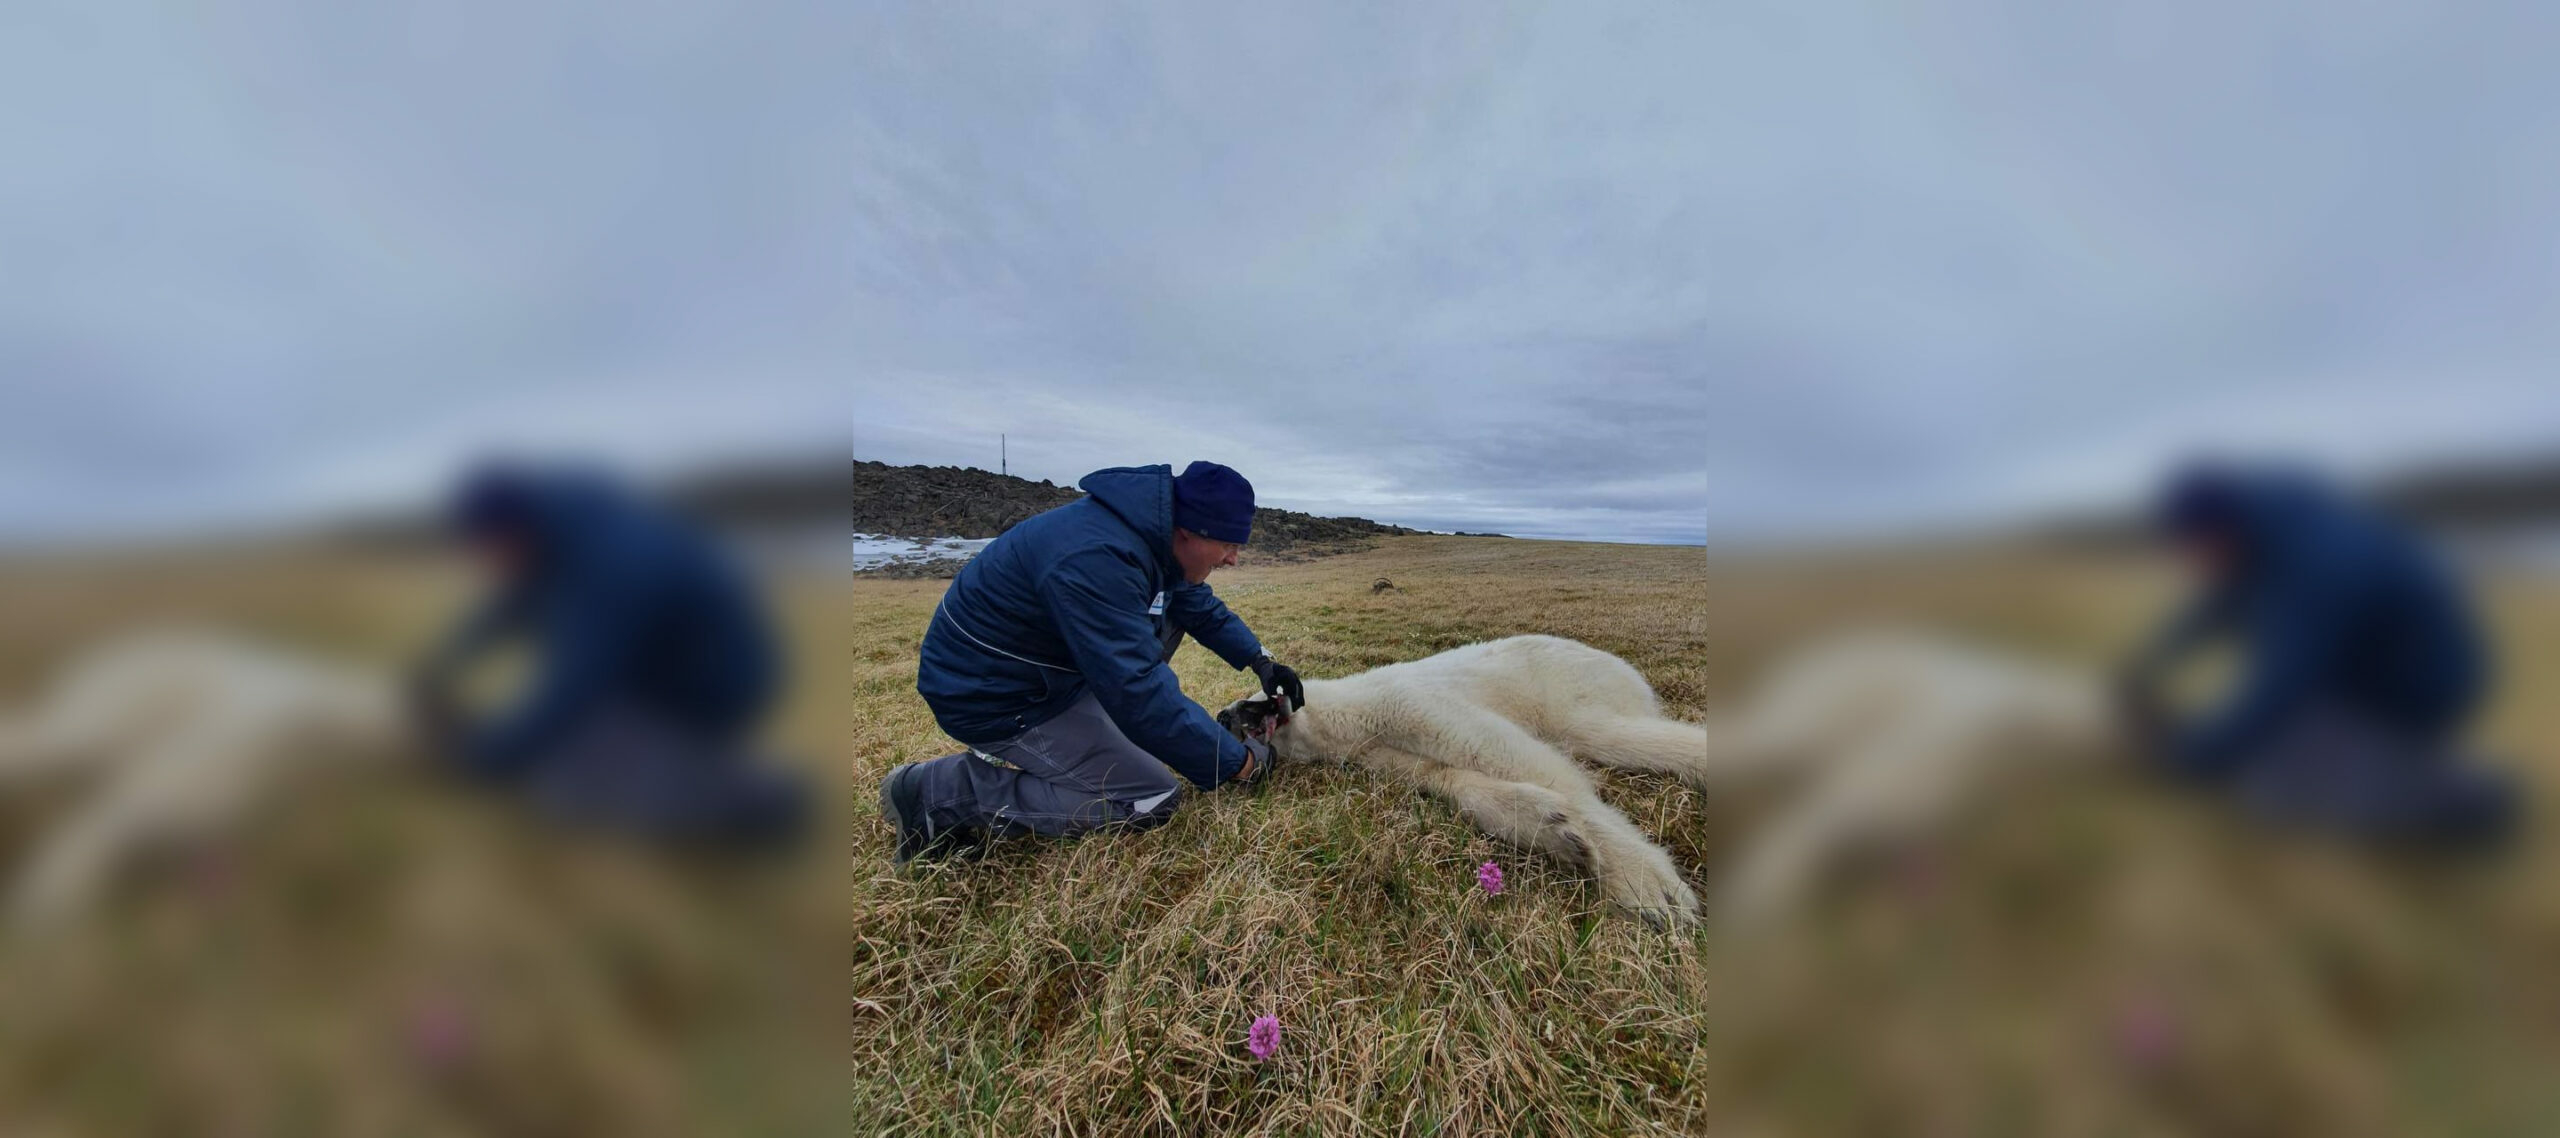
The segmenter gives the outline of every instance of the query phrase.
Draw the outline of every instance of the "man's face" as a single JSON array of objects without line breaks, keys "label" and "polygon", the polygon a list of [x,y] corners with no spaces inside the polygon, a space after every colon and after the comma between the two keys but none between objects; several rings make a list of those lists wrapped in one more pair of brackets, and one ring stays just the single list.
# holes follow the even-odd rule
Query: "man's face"
[{"label": "man's face", "polygon": [[1174,536],[1174,550],[1187,582],[1193,584],[1204,583],[1215,569],[1236,564],[1242,545],[1235,543],[1216,541],[1177,527]]},{"label": "man's face", "polygon": [[523,572],[528,558],[528,550],[524,542],[511,534],[491,532],[472,536],[466,543],[472,559],[491,577],[502,581],[511,580]]},{"label": "man's face", "polygon": [[2232,542],[2222,535],[2208,532],[2186,534],[2177,540],[2176,545],[2180,558],[2196,576],[2208,581],[2218,580],[2232,570],[2236,551]]}]

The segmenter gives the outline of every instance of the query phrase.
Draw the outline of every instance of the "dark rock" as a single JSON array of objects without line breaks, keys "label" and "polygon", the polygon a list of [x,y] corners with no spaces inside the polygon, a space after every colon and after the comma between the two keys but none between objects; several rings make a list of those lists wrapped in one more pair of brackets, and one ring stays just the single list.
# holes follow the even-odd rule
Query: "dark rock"
[{"label": "dark rock", "polygon": [[948,579],[956,576],[967,560],[956,558],[936,558],[918,562],[896,562],[854,571],[857,575],[888,579]]},{"label": "dark rock", "polygon": [[[912,466],[894,467],[879,462],[855,462],[852,480],[852,532],[898,536],[995,538],[1024,519],[1083,497],[1080,491],[969,468]],[[1358,518],[1321,518],[1293,511],[1257,509],[1247,558],[1292,561],[1369,548],[1378,536],[1414,533],[1411,529]]]}]

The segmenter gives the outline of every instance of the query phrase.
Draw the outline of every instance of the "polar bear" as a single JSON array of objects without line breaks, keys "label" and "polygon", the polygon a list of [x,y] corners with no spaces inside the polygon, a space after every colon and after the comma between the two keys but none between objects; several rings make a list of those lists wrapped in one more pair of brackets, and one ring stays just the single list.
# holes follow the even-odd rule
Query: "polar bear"
[{"label": "polar bear", "polygon": [[1944,635],[1908,628],[1870,628],[1828,636],[1785,658],[1723,728],[1702,784],[1720,789],[1760,780],[1802,780],[1776,815],[1756,826],[1738,862],[1710,891],[1720,926],[1742,930],[1770,926],[1796,909],[1834,863],[1862,848],[1916,836],[1944,823],[1988,780],[2025,766],[2088,765],[2127,753],[2128,745],[2104,685],[2096,675],[2041,664]]},{"label": "polar bear", "polygon": [[1657,925],[1689,923],[1697,917],[1698,901],[1669,857],[1622,814],[1604,803],[1571,756],[1617,767],[1665,772],[1691,782],[1704,782],[1709,752],[1705,727],[1666,718],[1650,685],[1635,668],[1605,651],[1555,636],[1529,635],[1478,643],[1343,678],[1305,681],[1305,707],[1284,717],[1273,699],[1238,700],[1217,717],[1234,732],[1268,737],[1281,760],[1356,763],[1392,775],[1447,800],[1485,832],[1507,843],[1543,852],[1595,874],[1608,900]]},{"label": "polar bear", "polygon": [[93,907],[121,868],[152,847],[214,833],[235,823],[295,769],[328,764],[379,762],[405,753],[406,723],[396,686],[388,679],[209,630],[161,628],[104,642],[65,668],[42,701],[21,718],[0,720],[0,792],[56,777],[93,777],[103,782],[42,840],[7,897],[7,921],[20,932],[61,925]]}]

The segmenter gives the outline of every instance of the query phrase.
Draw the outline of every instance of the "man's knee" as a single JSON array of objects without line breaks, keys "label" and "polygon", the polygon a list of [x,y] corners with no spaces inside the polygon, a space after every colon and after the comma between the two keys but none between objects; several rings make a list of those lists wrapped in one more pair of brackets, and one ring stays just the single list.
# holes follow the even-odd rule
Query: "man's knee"
[{"label": "man's knee", "polygon": [[1178,786],[1169,786],[1160,792],[1138,799],[1118,804],[1128,812],[1121,824],[1129,829],[1146,830],[1159,826],[1170,820],[1179,808],[1182,800]]}]

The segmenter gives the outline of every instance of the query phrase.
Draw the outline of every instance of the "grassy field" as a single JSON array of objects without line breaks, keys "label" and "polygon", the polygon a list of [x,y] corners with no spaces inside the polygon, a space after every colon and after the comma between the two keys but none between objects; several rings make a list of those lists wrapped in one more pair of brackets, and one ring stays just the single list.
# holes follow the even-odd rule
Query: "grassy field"
[{"label": "grassy field", "polygon": [[[2560,850],[2540,824],[2503,860],[2393,858],[2313,837],[2256,830],[2220,804],[2118,771],[2045,779],[1998,790],[1945,838],[1908,849],[1842,881],[1819,912],[1773,945],[1716,955],[1716,1135],[2527,1135],[2560,1133],[2560,890]],[[2058,660],[2100,665],[2132,641],[2173,584],[2148,566],[2055,556],[1958,554],[1861,562],[1722,564],[1711,574],[1719,697],[1786,642],[1815,627],[1878,617],[1921,618]],[[2490,582],[2487,596],[2506,675],[2481,741],[2527,778],[2535,815],[2547,823],[2560,781],[2560,710],[2543,698],[2560,679],[2560,584],[2546,579]],[[1758,805],[1745,796],[1709,812],[1708,827],[1726,838],[1746,833]]]},{"label": "grassy field", "polygon": [[[1700,936],[1660,936],[1604,911],[1588,883],[1488,842],[1439,804],[1358,770],[1293,769],[1261,790],[1204,797],[1155,834],[1014,845],[989,863],[904,881],[886,871],[886,828],[855,833],[854,1064],[857,1110],[894,1133],[1708,1133],[1719,1135],[2539,1135],[2560,1131],[2560,895],[2548,885],[2555,851],[2537,830],[2502,864],[2410,862],[2250,828],[2219,805],[2118,771],[2049,777],[1996,790],[1947,835],[1845,872],[1803,923],[1751,951],[1715,951],[1713,923]],[[1331,676],[1492,636],[1538,630],[1579,637],[1630,658],[1682,716],[1710,720],[1783,650],[1827,628],[1876,620],[1924,621],[2057,661],[2102,663],[2142,628],[2174,584],[2150,566],[2082,556],[1982,551],[1756,561],[1683,550],[1413,537],[1355,556],[1222,574],[1219,589],[1286,660]],[[945,747],[910,689],[916,641],[940,584],[856,585],[855,782]],[[2513,581],[2491,590],[2509,681],[2485,735],[2499,753],[2548,765],[2560,752],[2560,713],[2523,695],[2554,689],[2560,588]],[[1760,792],[1709,800],[1661,779],[1610,773],[1604,793],[1662,841],[1702,888],[1774,801]],[[1214,704],[1245,686],[1207,655],[1188,648],[1177,664],[1189,692]],[[1258,1065],[1242,1049],[1248,1022],[1262,1013],[1287,1025],[1281,1057]],[[1489,858],[1509,866],[1513,887],[1491,900],[1474,890],[1469,867]]]},{"label": "grassy field", "polygon": [[[845,1135],[840,990],[845,916],[838,859],[704,864],[644,853],[619,842],[548,834],[506,803],[397,768],[339,774],[292,788],[235,838],[180,851],[139,873],[95,924],[42,940],[0,943],[0,1135],[254,1138],[465,1135]],[[413,651],[460,599],[462,580],[441,567],[336,555],[268,552],[0,568],[0,708],[36,692],[53,663],[109,630],[172,620],[215,621],[352,661],[387,665]],[[777,734],[788,749],[821,771],[837,803],[851,800],[840,719],[814,691],[843,690],[842,656],[802,640],[800,690]],[[13,868],[76,786],[0,801],[0,865]],[[841,627],[840,579],[782,591],[796,629]]]},{"label": "grassy field", "polygon": [[[1718,955],[1716,1134],[1887,1133],[1942,1135],[2537,1135],[2560,1130],[2560,899],[2548,826],[2530,826],[2518,850],[2488,863],[2384,856],[2297,834],[2265,834],[2215,803],[2124,775],[2089,775],[2006,788],[1949,835],[1847,881],[1819,914],[1770,950]],[[2048,555],[1945,555],[1870,562],[1720,564],[1713,574],[1719,691],[1809,627],[1878,616],[1920,616],[2052,658],[2100,665],[2139,632],[2172,583],[2144,566]],[[2525,774],[2537,817],[2550,818],[2560,752],[2560,710],[2545,698],[2560,677],[2560,588],[2546,580],[2488,582],[2488,607],[2504,661],[2504,688],[2482,731],[2485,748]],[[1721,835],[1745,830],[1758,803],[1734,799],[1709,815]]]},{"label": "grassy field", "polygon": [[[2540,1135],[2560,1132],[2560,854],[2538,826],[2505,864],[2418,863],[2251,831],[2215,804],[2107,773],[2005,787],[1947,836],[1845,873],[1801,926],[1746,954],[1701,934],[1659,934],[1605,910],[1588,881],[1485,840],[1441,804],[1361,771],[1292,767],[1262,787],[1199,797],[1153,833],[1007,845],[986,863],[905,878],[887,871],[888,832],[870,813],[880,772],[945,748],[912,688],[916,640],[943,584],[825,577],[785,583],[799,681],[776,737],[824,779],[839,826],[817,856],[793,865],[691,863],[544,832],[508,805],[410,771],[345,775],[294,788],[246,832],[139,872],[95,926],[48,942],[0,943],[0,1135],[568,1135],[936,1133],[1660,1133],[1754,1135]],[[1337,675],[1486,637],[1534,630],[1580,637],[1634,661],[1681,717],[1712,720],[1777,653],[1822,628],[1883,617],[1927,619],[2059,660],[2104,660],[2167,594],[2145,566],[2013,552],[1744,561],[1690,550],[1414,537],[1343,557],[1222,572],[1219,589],[1281,656],[1315,676]],[[463,584],[442,567],[331,554],[271,552],[0,568],[0,706],[30,693],[53,662],[106,630],[179,616],[216,619],[357,662],[395,661],[435,627]],[[2508,676],[2485,740],[2531,771],[2545,819],[2560,751],[2560,645],[2560,585],[2512,581],[2491,590]],[[1603,792],[1707,885],[1771,803],[1764,794],[1706,797],[1654,777],[1602,773]],[[14,865],[68,789],[0,801],[0,862]],[[1194,697],[1222,702],[1246,683],[1194,646],[1177,663]],[[1243,1050],[1247,1024],[1266,1013],[1285,1025],[1279,1057],[1259,1064]],[[1480,861],[1502,862],[1509,888],[1487,898],[1472,879]]]},{"label": "grassy field", "polygon": [[[1360,770],[1288,767],[1259,788],[1195,797],[1161,830],[1063,843],[1009,842],[988,862],[902,879],[889,871],[886,827],[856,831],[853,1067],[857,1115],[887,1133],[1701,1133],[1707,1124],[1706,963],[1701,938],[1656,934],[1605,913],[1591,885],[1489,842],[1438,803]],[[1312,676],[1339,675],[1493,636],[1532,631],[1568,634],[1623,654],[1650,676],[1677,715],[1705,710],[1710,620],[1699,551],[1404,537],[1365,554],[1221,572],[1217,588],[1278,656]],[[913,688],[916,646],[942,582],[856,584],[855,782],[872,786],[889,766],[947,750]],[[1699,796],[1662,779],[1606,778],[1603,793],[1686,863],[1699,855]],[[1187,645],[1176,665],[1193,698],[1216,704],[1252,686],[1199,647]],[[1268,1013],[1284,1024],[1279,1056],[1259,1064],[1243,1049],[1250,1021]],[[1474,867],[1489,859],[1507,867],[1507,891],[1489,898],[1475,885]],[[1399,591],[1371,592],[1382,575]]]}]

